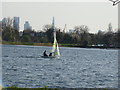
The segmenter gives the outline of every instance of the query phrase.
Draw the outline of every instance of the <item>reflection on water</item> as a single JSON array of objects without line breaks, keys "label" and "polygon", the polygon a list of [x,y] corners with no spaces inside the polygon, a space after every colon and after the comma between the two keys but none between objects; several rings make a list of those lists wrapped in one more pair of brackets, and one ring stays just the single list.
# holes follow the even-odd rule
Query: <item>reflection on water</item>
[{"label": "reflection on water", "polygon": [[46,86],[52,87],[56,87],[77,88],[96,88],[94,87],[100,88],[104,88],[106,87],[113,88],[117,87],[117,82],[118,84],[117,77],[118,66],[117,63],[118,54],[117,50],[96,49],[92,49],[72,48],[60,47],[61,57],[60,59],[47,59],[41,58],[41,56],[44,50],[47,50],[48,54],[51,49],[51,47],[36,46],[26,46],[20,45],[16,46],[10,45],[3,45],[3,50],[2,54],[3,62],[2,70],[3,78],[3,82],[4,86],[14,86],[32,88],[36,88]]}]

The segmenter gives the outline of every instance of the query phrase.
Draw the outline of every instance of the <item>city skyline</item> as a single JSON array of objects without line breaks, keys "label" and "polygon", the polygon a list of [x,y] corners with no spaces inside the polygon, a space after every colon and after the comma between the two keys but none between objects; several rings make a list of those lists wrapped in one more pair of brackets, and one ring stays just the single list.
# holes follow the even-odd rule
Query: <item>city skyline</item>
[{"label": "city skyline", "polygon": [[[29,21],[32,27],[37,31],[37,30],[41,30],[44,25],[47,24],[51,24],[52,22],[52,18],[54,15],[55,19],[55,25],[60,28],[63,29],[66,23],[67,25],[67,30],[72,29],[76,26],[79,25],[86,25],[88,26],[90,30],[89,32],[93,32],[95,33],[99,30],[107,30],[109,22],[110,23],[112,23],[113,29],[119,28],[118,27],[118,21],[117,23],[118,18],[118,14],[117,7],[114,7],[110,4],[112,3],[104,2],[99,2],[101,3],[95,2],[90,2],[84,3],[86,2],[72,3],[51,3],[53,2],[49,3],[50,2],[44,3],[41,2],[37,3],[16,3],[11,3],[5,2],[7,3],[3,3],[3,17],[13,17],[15,16],[20,17],[20,30],[22,30],[24,29],[24,25],[25,21]],[[22,6],[20,9],[20,5],[22,5]],[[10,10],[12,10],[11,13],[10,12],[9,14]],[[13,7],[18,6],[15,8]],[[27,6],[26,9],[25,6],[26,6]],[[21,8],[25,8],[25,9],[23,9]]]},{"label": "city skyline", "polygon": [[20,22],[19,17],[12,17],[14,18],[13,21],[13,26],[15,30],[19,31],[19,26]]}]

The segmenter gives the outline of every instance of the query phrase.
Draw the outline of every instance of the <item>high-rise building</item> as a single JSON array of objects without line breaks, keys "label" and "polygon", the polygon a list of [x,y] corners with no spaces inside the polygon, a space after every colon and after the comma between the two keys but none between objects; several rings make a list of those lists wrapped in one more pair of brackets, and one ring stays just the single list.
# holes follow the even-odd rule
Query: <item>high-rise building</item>
[{"label": "high-rise building", "polygon": [[24,25],[24,30],[32,30],[32,28],[27,20]]},{"label": "high-rise building", "polygon": [[14,17],[13,22],[13,26],[15,30],[19,31],[19,17]]}]

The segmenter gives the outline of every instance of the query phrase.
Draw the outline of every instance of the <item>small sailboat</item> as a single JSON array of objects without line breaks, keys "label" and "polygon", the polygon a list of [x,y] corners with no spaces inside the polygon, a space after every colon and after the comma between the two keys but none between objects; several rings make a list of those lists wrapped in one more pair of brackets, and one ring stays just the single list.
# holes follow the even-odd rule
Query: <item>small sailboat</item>
[{"label": "small sailboat", "polygon": [[40,56],[43,58],[60,58],[60,55],[58,43],[56,37],[56,33],[54,21],[54,17],[53,16],[52,28],[53,30],[54,40],[51,52],[49,53],[52,53],[52,56]]}]

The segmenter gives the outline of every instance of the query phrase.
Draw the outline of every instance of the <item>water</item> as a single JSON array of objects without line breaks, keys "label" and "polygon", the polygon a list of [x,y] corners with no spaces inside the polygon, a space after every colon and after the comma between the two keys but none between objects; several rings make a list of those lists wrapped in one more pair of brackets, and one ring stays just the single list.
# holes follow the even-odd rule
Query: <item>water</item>
[{"label": "water", "polygon": [[31,88],[35,88],[47,86],[48,86],[52,88],[58,87],[56,88],[64,88],[62,87],[69,88],[117,88],[118,86],[118,80],[117,76],[118,72],[118,51],[116,50],[102,49],[94,49],[76,48],[72,48],[60,47],[61,58],[59,59],[47,59],[41,58],[41,56],[44,50],[47,50],[48,54],[51,49],[51,47],[39,46],[33,46],[15,45],[17,46],[9,45],[3,45],[2,50],[2,60],[3,58],[2,65],[2,75],[3,81],[2,81],[4,86],[13,86]]}]

